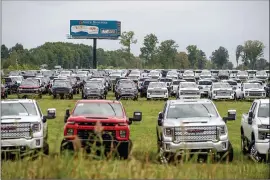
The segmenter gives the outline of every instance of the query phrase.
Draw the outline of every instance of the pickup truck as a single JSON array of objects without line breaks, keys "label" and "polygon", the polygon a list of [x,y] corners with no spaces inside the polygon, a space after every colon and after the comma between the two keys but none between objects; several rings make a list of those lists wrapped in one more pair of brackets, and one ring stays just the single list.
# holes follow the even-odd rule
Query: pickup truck
[{"label": "pickup truck", "polygon": [[249,154],[251,158],[257,162],[260,162],[266,160],[267,156],[267,154],[269,158],[270,148],[270,134],[269,111],[269,99],[258,99],[254,100],[248,112],[242,115],[241,124],[241,147],[243,154]]},{"label": "pickup truck", "polygon": [[52,108],[47,110],[47,116],[43,115],[38,104],[35,100],[29,99],[15,99],[11,100],[1,100],[1,105],[1,155],[7,158],[13,156],[17,153],[22,157],[27,154],[31,151],[35,153],[41,151],[48,156],[49,153],[49,144],[47,143],[48,135],[47,119],[54,119],[55,117],[56,110]]},{"label": "pickup truck", "polygon": [[[64,131],[64,138],[61,144],[60,152],[63,153],[74,153],[73,141],[76,137],[80,140],[81,144],[80,146],[88,153],[94,152],[98,155],[105,155],[109,152],[115,153],[114,155],[120,156],[120,158],[127,159],[130,153],[132,146],[132,142],[130,138],[130,129],[129,125],[134,121],[142,121],[142,112],[134,112],[133,118],[128,118],[126,114],[125,110],[121,102],[117,101],[105,100],[78,100],[74,108],[71,113],[67,108],[66,113],[64,120],[65,124]],[[98,147],[104,147],[105,151],[104,154],[97,150],[94,149]],[[117,151],[112,151],[115,149]]]},{"label": "pickup truck", "polygon": [[172,161],[183,159],[184,155],[188,154],[192,156],[197,153],[198,157],[198,161],[205,161],[208,155],[210,154],[220,160],[228,160],[230,163],[233,159],[233,148],[230,142],[228,134],[228,129],[225,123],[230,120],[235,120],[236,116],[236,110],[228,110],[228,116],[222,118],[219,114],[213,102],[207,99],[182,99],[180,100],[168,100],[163,107],[163,111],[159,112],[156,129],[157,135],[157,144],[159,155],[159,160],[163,163],[168,163]]}]

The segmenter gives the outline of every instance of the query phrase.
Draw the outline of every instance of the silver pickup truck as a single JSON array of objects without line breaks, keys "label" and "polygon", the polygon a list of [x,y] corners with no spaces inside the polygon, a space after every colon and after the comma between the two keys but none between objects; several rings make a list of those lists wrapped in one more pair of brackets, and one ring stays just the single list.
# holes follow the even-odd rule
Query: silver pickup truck
[{"label": "silver pickup truck", "polygon": [[250,154],[250,157],[257,162],[261,162],[262,161],[267,160],[267,156],[268,154],[268,158],[270,154],[270,133],[269,110],[269,99],[256,99],[258,100],[254,100],[252,104],[248,113],[242,115],[241,124],[241,147],[243,154]]},{"label": "silver pickup truck", "polygon": [[229,140],[228,131],[226,124],[227,120],[235,120],[236,114],[236,110],[228,110],[228,117],[221,117],[212,101],[207,99],[192,99],[190,100],[168,100],[165,104],[163,111],[159,113],[156,129],[157,133],[157,141],[160,158],[161,163],[167,163],[174,160],[179,160],[187,153],[191,155],[198,154],[198,160],[206,160],[209,153],[218,159],[222,160],[227,159],[232,162],[233,158],[233,148]]}]

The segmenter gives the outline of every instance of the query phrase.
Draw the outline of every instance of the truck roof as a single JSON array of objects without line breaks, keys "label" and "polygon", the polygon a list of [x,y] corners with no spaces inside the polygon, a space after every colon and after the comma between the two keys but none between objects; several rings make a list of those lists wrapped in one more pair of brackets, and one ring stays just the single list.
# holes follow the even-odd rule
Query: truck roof
[{"label": "truck roof", "polygon": [[120,102],[115,100],[78,100],[77,103],[91,103],[95,102],[102,103],[113,103],[120,104]]},{"label": "truck roof", "polygon": [[198,104],[203,104],[208,103],[206,104],[211,103],[212,103],[212,101],[208,99],[180,99],[176,100],[168,100],[167,102],[170,104],[188,104],[192,103],[195,104],[193,103]]},{"label": "truck roof", "polygon": [[24,103],[33,103],[37,101],[33,99],[7,99],[5,100],[1,100],[1,103],[19,103],[17,102]]}]

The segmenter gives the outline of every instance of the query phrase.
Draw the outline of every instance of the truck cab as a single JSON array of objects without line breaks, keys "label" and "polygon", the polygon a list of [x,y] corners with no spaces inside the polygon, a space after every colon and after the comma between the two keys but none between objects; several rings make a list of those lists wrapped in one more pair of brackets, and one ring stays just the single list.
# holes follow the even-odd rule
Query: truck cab
[{"label": "truck cab", "polygon": [[261,161],[266,160],[267,154],[269,154],[270,152],[270,134],[269,111],[269,99],[258,99],[254,100],[248,112],[243,114],[241,120],[241,147],[243,154],[250,154],[250,157],[257,162]]}]

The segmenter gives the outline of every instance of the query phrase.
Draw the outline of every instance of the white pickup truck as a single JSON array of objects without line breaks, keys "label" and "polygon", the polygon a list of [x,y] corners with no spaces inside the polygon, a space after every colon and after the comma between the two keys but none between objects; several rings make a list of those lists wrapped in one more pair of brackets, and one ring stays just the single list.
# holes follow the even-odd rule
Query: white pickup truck
[{"label": "white pickup truck", "polygon": [[241,124],[241,148],[243,153],[246,154],[250,154],[250,157],[257,162],[262,162],[260,161],[266,160],[267,155],[267,153],[269,158],[270,148],[270,134],[269,111],[269,99],[256,99],[258,100],[254,100],[248,113],[242,115]]},{"label": "white pickup truck", "polygon": [[49,155],[49,146],[47,142],[48,134],[47,119],[55,119],[55,109],[48,109],[48,115],[46,116],[43,115],[38,104],[35,100],[27,99],[15,99],[13,100],[2,100],[1,103],[1,155],[7,158],[13,155],[14,157],[14,152],[18,152],[22,158],[26,152],[27,153],[30,151],[36,152],[41,151],[45,154]]}]

